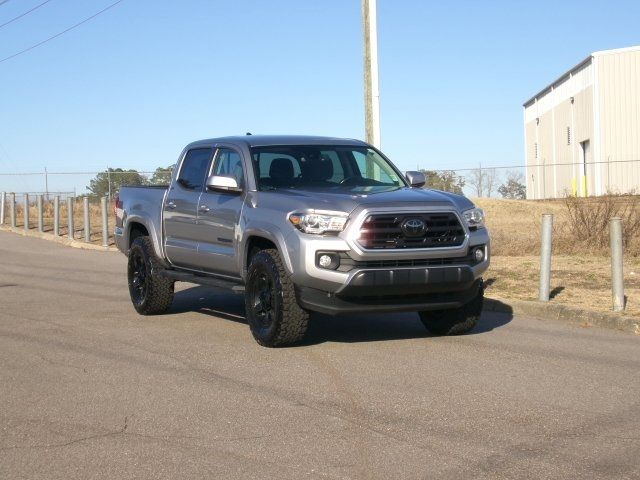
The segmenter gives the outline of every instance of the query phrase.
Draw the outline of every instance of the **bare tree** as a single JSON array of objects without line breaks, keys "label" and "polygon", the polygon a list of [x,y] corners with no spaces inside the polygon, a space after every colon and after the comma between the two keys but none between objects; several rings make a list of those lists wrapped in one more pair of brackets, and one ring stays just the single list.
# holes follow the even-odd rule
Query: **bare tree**
[{"label": "bare tree", "polygon": [[496,192],[495,191],[496,185],[498,181],[498,177],[496,169],[492,168],[493,169],[487,169],[483,170],[484,180],[484,185],[483,192],[487,197],[491,197],[492,193]]},{"label": "bare tree", "polygon": [[483,197],[484,191],[486,170],[484,170],[481,168],[470,170],[467,179],[467,184],[472,188],[475,195],[477,198]]},{"label": "bare tree", "polygon": [[496,190],[497,184],[499,180],[499,177],[495,168],[490,168],[488,169],[480,167],[480,168],[471,170],[467,177],[466,183],[471,186],[476,197],[490,197]]}]

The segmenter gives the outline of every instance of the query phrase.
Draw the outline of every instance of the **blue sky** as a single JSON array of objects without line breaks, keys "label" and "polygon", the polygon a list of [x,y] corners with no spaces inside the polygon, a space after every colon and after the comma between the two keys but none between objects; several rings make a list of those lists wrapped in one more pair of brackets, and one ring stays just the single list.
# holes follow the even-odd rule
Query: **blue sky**
[{"label": "blue sky", "polygon": [[[182,1],[126,0],[76,29],[16,58],[0,63],[0,172],[98,170],[110,166],[149,170],[173,163],[181,148],[191,140],[246,132],[312,134],[364,138],[360,0]],[[634,1],[426,1],[378,0],[382,148],[401,169],[442,168],[519,164],[523,163],[522,102],[591,52],[640,44],[640,2]],[[61,31],[109,5],[113,0],[50,0],[44,7],[0,29],[0,59]],[[38,4],[43,0],[12,0],[0,5],[0,25]],[[0,188],[9,188],[15,177],[0,177]]]}]

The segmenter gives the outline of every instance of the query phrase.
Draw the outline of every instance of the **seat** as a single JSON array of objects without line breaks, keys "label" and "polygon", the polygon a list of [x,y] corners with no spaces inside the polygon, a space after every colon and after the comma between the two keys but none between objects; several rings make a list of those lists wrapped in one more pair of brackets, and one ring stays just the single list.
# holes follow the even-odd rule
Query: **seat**
[{"label": "seat", "polygon": [[289,186],[293,183],[294,175],[294,169],[293,164],[290,159],[282,157],[272,159],[269,170],[269,175],[271,182],[274,186]]},{"label": "seat", "polygon": [[308,164],[304,175],[311,181],[317,183],[326,181],[333,176],[334,172],[333,165],[331,159],[325,155],[321,155],[319,158],[315,159]]}]

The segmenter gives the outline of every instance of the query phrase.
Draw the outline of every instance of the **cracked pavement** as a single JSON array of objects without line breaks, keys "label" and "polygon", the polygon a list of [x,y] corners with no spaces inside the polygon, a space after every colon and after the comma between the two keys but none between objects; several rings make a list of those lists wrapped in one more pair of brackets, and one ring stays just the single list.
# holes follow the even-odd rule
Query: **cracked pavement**
[{"label": "cracked pavement", "polygon": [[431,478],[463,479],[594,478],[640,479],[640,336],[503,314],[486,314],[472,335],[440,338],[428,336],[414,314],[333,317],[316,316],[307,342],[299,347],[273,350],[260,347],[253,340],[243,318],[242,297],[217,290],[181,284],[171,314],[155,317],[139,317],[130,305],[125,276],[126,257],[118,253],[74,249],[37,239],[0,231],[0,478],[59,479],[120,478],[319,478],[408,479]]}]

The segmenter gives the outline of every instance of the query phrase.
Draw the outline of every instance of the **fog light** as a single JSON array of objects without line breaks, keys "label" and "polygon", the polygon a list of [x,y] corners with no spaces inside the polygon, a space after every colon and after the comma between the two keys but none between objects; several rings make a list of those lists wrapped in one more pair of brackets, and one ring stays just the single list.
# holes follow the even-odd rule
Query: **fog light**
[{"label": "fog light", "polygon": [[328,255],[324,254],[319,257],[319,265],[324,268],[329,268],[332,262],[332,258]]},{"label": "fog light", "polygon": [[476,248],[474,251],[474,258],[476,262],[481,262],[484,258],[484,252],[483,248]]},{"label": "fog light", "polygon": [[316,265],[321,268],[325,269],[334,270],[338,268],[340,264],[340,258],[338,253],[334,252],[318,252],[316,255]]}]

